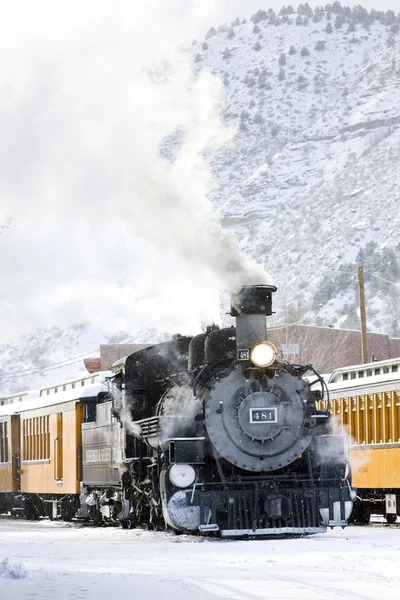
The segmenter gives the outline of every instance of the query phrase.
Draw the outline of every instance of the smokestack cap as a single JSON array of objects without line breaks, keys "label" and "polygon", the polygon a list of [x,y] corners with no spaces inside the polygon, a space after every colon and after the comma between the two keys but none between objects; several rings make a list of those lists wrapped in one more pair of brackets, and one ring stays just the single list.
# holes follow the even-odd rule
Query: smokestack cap
[{"label": "smokestack cap", "polygon": [[271,285],[257,285],[255,286],[243,286],[240,291],[231,295],[231,316],[236,317],[242,315],[272,315],[272,292],[276,292],[277,288]]}]

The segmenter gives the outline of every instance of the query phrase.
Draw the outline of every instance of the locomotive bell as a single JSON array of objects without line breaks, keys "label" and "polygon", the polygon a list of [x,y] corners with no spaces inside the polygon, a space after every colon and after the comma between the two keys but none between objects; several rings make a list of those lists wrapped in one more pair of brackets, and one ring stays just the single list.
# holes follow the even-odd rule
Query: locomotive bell
[{"label": "locomotive bell", "polygon": [[276,292],[277,288],[271,285],[259,285],[255,286],[243,286],[240,291],[232,294],[231,299],[231,315],[236,317],[236,338],[237,360],[248,360],[250,357],[250,349],[266,340],[266,316],[272,315],[272,292]]}]

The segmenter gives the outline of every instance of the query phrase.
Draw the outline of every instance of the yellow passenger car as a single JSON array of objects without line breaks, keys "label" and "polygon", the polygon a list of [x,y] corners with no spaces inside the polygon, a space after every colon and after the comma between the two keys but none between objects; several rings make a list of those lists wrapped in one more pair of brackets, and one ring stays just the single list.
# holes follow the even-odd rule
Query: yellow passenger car
[{"label": "yellow passenger car", "polygon": [[354,522],[367,523],[372,512],[383,514],[388,522],[395,522],[400,512],[400,358],[336,369],[328,379],[329,401],[321,402],[321,408],[329,409],[333,417],[333,432],[347,434],[349,441],[349,451],[353,485],[357,490],[358,501],[354,510]]},{"label": "yellow passenger car", "polygon": [[19,402],[14,402],[14,397],[3,399],[4,404],[0,408],[0,512],[22,513],[26,518],[36,518],[47,515],[53,518],[60,517],[68,519],[73,517],[79,506],[79,498],[81,478],[81,430],[88,404],[97,403],[100,394],[105,394],[107,389],[104,383],[105,373],[99,373],[41,389],[36,398],[24,393]]}]

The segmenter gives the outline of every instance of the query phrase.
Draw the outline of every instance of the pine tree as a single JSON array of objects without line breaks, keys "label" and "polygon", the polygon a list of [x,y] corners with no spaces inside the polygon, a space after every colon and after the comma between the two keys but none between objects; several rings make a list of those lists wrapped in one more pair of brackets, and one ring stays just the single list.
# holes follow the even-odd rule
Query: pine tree
[{"label": "pine tree", "polygon": [[213,27],[211,27],[207,33],[206,32],[205,38],[208,39],[216,35],[217,34],[217,30]]},{"label": "pine tree", "polygon": [[258,124],[262,124],[264,123],[264,119],[261,113],[259,112],[258,112],[254,115],[253,119],[253,123]]},{"label": "pine tree", "polygon": [[281,53],[281,54],[278,61],[279,66],[283,67],[284,66],[286,65],[286,57],[285,53]]}]

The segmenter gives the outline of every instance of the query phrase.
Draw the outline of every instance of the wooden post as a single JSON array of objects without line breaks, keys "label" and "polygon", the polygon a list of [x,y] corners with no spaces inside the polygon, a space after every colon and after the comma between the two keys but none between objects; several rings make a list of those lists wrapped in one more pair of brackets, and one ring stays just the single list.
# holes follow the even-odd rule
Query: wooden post
[{"label": "wooden post", "polygon": [[362,363],[366,363],[369,362],[368,351],[367,327],[366,320],[365,292],[364,285],[364,278],[363,267],[358,267],[358,276],[359,298],[360,317],[361,333],[361,343]]}]

